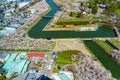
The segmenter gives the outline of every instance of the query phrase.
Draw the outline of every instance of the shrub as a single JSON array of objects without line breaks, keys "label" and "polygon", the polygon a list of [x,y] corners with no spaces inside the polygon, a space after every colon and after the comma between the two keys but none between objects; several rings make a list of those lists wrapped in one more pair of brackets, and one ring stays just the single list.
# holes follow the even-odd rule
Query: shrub
[{"label": "shrub", "polygon": [[79,25],[84,25],[89,24],[89,21],[84,20],[86,21],[76,20],[61,20],[57,22],[57,25],[66,25],[70,24]]}]

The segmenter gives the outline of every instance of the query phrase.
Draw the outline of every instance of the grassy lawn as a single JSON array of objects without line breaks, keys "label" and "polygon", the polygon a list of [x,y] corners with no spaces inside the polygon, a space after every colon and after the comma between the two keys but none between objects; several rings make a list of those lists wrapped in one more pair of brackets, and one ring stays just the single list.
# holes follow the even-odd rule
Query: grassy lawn
[{"label": "grassy lawn", "polygon": [[57,65],[62,66],[67,64],[71,64],[75,62],[77,62],[77,60],[71,60],[71,56],[76,55],[81,51],[73,50],[67,50],[69,51],[64,51],[59,53],[57,58],[56,63]]},{"label": "grassy lawn", "polygon": [[112,39],[113,40],[109,40],[110,42],[118,48],[120,49],[120,41]]},{"label": "grassy lawn", "polygon": [[114,12],[120,16],[120,9],[116,9],[118,10],[114,10],[116,11]]},{"label": "grassy lawn", "polygon": [[99,40],[94,41],[107,52],[107,53],[112,54],[113,50],[113,48],[108,45],[105,41]]},{"label": "grassy lawn", "polygon": [[107,52],[104,50],[106,49],[104,49],[96,43],[100,42],[99,43],[104,45],[101,41],[97,41],[97,42],[92,41],[88,40],[90,41],[84,41],[84,43],[88,50],[96,57],[97,57],[97,58],[103,65],[107,70],[111,71],[112,74],[114,78],[119,79],[120,77],[120,66],[112,59],[111,58]]},{"label": "grassy lawn", "polygon": [[53,68],[53,71],[54,73],[58,73],[60,70],[56,68]]},{"label": "grassy lawn", "polygon": [[75,18],[74,19],[83,21],[84,20],[88,20],[88,21],[92,19],[93,19],[94,16],[91,14],[84,16],[85,17],[82,16],[83,14],[79,12],[80,13],[73,13],[71,17]]},{"label": "grassy lawn", "polygon": [[94,16],[90,14],[91,15],[87,15],[84,17],[81,16],[81,13],[75,13],[71,12],[72,13],[66,15],[70,15],[73,19],[71,19],[67,20],[62,18],[62,17],[58,20],[56,24],[59,25],[68,25],[70,24],[75,25],[87,25],[88,24],[93,20]]},{"label": "grassy lawn", "polygon": [[[74,18],[70,20],[73,21],[77,20],[86,21],[87,20],[88,21],[94,18],[94,15],[90,14],[88,14],[83,17],[83,14],[81,12],[77,12],[77,13],[72,12],[65,15],[70,15],[68,16]],[[60,18],[58,21],[67,21],[67,20],[61,17]]]},{"label": "grassy lawn", "polygon": [[86,15],[88,16],[84,19],[89,20],[93,19],[94,16],[92,14],[88,14],[90,15]]},{"label": "grassy lawn", "polygon": [[82,14],[82,12],[74,13],[72,11],[69,15],[71,16],[69,17],[75,18],[73,19],[80,18]]},{"label": "grassy lawn", "polygon": [[84,20],[76,19],[74,20],[58,20],[57,25],[70,25],[68,24],[77,25],[84,25],[89,24],[90,21],[88,20]]},{"label": "grassy lawn", "polygon": [[102,19],[108,19],[109,17],[105,15],[101,15],[103,16],[95,16],[95,18]]}]

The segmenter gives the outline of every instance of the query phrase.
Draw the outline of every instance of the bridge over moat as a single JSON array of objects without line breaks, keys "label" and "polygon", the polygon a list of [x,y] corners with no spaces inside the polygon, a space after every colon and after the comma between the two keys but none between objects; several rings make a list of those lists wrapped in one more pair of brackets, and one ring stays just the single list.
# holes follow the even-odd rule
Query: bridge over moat
[{"label": "bridge over moat", "polygon": [[53,18],[55,16],[43,16],[43,18]]}]

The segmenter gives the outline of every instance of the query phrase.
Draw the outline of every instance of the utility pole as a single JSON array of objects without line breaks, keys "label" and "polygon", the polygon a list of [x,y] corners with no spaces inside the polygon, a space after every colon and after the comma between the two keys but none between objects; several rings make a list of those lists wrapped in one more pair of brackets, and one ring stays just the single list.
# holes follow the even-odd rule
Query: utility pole
[{"label": "utility pole", "polygon": [[16,0],[16,11],[18,14],[19,8],[19,0]]},{"label": "utility pole", "polygon": [[2,15],[2,13],[0,13],[0,27],[3,27]]}]

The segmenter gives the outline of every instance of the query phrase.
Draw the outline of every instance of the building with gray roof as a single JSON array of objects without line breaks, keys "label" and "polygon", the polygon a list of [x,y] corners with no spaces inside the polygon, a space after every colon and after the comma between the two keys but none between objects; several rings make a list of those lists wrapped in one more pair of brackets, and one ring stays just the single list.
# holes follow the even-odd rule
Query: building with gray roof
[{"label": "building with gray roof", "polygon": [[0,52],[0,61],[3,62],[7,61],[10,55],[8,53],[4,52]]}]

